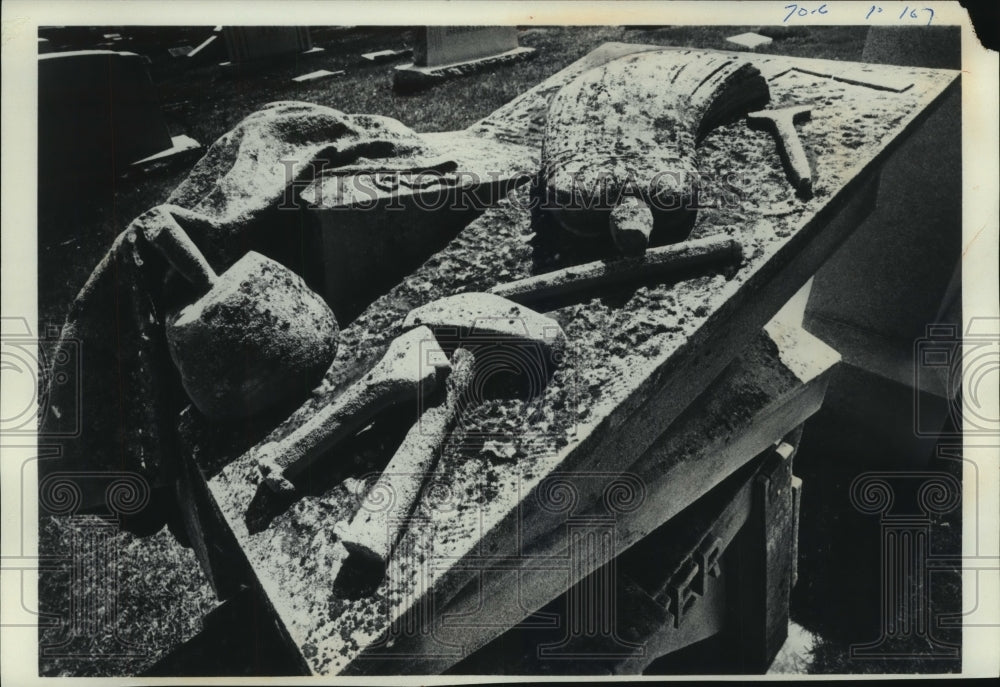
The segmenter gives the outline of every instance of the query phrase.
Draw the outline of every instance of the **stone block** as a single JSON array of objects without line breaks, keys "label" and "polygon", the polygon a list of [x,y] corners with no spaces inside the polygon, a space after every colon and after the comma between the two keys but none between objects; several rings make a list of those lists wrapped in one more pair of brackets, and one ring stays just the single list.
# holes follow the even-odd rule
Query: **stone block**
[{"label": "stone block", "polygon": [[495,56],[518,48],[517,29],[511,26],[476,27],[472,26],[429,26],[418,32],[418,39],[414,48],[414,65],[424,67],[435,67]]},{"label": "stone block", "polygon": [[[349,322],[367,307],[370,303],[443,247],[488,207],[505,197],[508,192],[527,181],[525,174],[534,164],[532,149],[498,145],[488,140],[476,139],[462,132],[447,132],[440,134],[423,134],[423,139],[446,157],[454,156],[458,164],[457,173],[431,174],[402,174],[380,186],[378,178],[371,174],[356,176],[330,176],[319,179],[303,191],[301,196],[318,230],[317,244],[322,250],[324,295],[340,322]],[[407,184],[412,181],[421,183],[412,187]]]},{"label": "stone block", "polygon": [[410,91],[428,87],[442,80],[465,75],[497,65],[529,58],[534,55],[534,48],[519,47],[516,28],[511,26],[494,27],[427,27],[419,32],[413,52],[414,62],[396,67],[393,84],[396,91]]}]

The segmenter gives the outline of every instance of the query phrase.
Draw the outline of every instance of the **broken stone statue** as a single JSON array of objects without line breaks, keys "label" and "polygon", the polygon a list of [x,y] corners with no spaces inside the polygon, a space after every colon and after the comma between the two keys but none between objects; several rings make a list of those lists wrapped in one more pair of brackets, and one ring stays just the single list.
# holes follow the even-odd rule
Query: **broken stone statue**
[{"label": "broken stone statue", "polygon": [[673,50],[641,53],[617,59],[585,72],[562,88],[550,102],[544,138],[539,182],[545,209],[553,214],[561,227],[576,236],[597,236],[610,231],[619,250],[628,255],[641,254],[649,244],[675,243],[687,237],[694,223],[699,191],[698,143],[714,128],[763,106],[770,100],[768,85],[757,68],[737,56]]},{"label": "broken stone statue", "polygon": [[[64,455],[50,469],[96,472],[129,470],[145,477],[155,493],[171,493],[173,451],[179,411],[192,400],[205,413],[218,415],[229,400],[200,398],[198,377],[228,372],[204,369],[227,358],[224,345],[198,363],[179,353],[181,339],[199,340],[183,315],[173,320],[173,346],[166,336],[168,316],[197,301],[211,274],[244,271],[267,272],[259,258],[247,258],[248,250],[261,254],[302,276],[306,285],[317,291],[322,268],[311,263],[316,253],[302,250],[305,238],[301,214],[277,209],[316,175],[354,174],[358,169],[412,171],[449,169],[457,166],[411,130],[392,118],[369,115],[348,115],[334,109],[301,102],[275,102],[252,114],[216,141],[164,203],[136,217],[117,238],[72,303],[54,355],[77,346],[87,353],[74,384],[48,383],[46,409],[40,420],[40,432],[64,435],[73,430],[77,405],[87,410],[78,437],[64,443]],[[192,282],[182,277],[154,245],[157,236],[177,223],[205,261]],[[330,314],[306,298],[295,307],[304,307],[324,342],[300,359],[310,380],[333,351],[336,328]],[[142,531],[157,531],[169,514],[152,504],[143,511]],[[293,317],[293,313],[256,304],[255,316],[264,329],[275,324],[264,319]],[[235,350],[244,344],[234,341],[226,362],[235,368],[250,350]],[[256,400],[243,410],[275,414],[274,424],[282,418],[285,407],[267,410]],[[83,507],[100,504],[103,494],[86,495]],[[265,420],[250,426],[262,435],[273,423]],[[284,280],[277,271],[269,272],[268,284]],[[182,367],[179,375],[171,360],[171,346]],[[288,291],[300,294],[302,284],[287,282]],[[264,376],[272,380],[282,375],[270,368]],[[291,176],[285,161],[298,162]]]}]

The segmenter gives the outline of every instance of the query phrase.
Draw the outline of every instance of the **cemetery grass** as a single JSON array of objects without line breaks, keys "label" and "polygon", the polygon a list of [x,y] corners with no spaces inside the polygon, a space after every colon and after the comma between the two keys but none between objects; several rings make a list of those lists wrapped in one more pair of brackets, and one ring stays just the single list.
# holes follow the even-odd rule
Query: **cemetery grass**
[{"label": "cemetery grass", "polygon": [[[465,128],[605,42],[614,41],[730,50],[724,38],[755,27],[667,27],[630,30],[622,27],[539,27],[520,31],[520,45],[536,48],[536,58],[447,82],[413,95],[397,96],[391,90],[392,65],[369,65],[360,61],[361,52],[411,46],[411,33],[404,28],[314,28],[313,43],[327,49],[321,56],[277,64],[266,69],[226,74],[214,63],[191,68],[147,36],[148,50],[137,44],[126,48],[149,56],[151,72],[172,135],[189,134],[206,146],[268,102],[299,99],[352,113],[371,113],[394,117],[419,132],[446,131]],[[213,594],[191,551],[180,546],[165,529],[143,540],[124,533],[116,535],[118,588],[108,600],[110,632],[74,655],[51,655],[39,660],[43,675],[137,675],[157,658],[198,631],[202,616],[215,605]],[[117,182],[108,192],[79,207],[50,212],[60,199],[39,200],[39,326],[60,325],[76,293],[119,233],[140,213],[162,202],[187,174],[193,161],[183,165],[159,169],[141,177]],[[864,27],[811,27],[793,31],[757,52],[859,61],[865,37]],[[72,584],[99,585],[104,581],[72,578],[67,563],[40,578],[39,594],[40,611],[51,614],[55,627],[40,633],[50,643],[65,635]],[[85,526],[84,521],[43,517],[39,528],[40,554],[66,557],[74,529]],[[343,75],[302,83],[291,82],[292,77],[319,69],[346,70]],[[124,636],[140,651],[121,651],[116,642]]]}]

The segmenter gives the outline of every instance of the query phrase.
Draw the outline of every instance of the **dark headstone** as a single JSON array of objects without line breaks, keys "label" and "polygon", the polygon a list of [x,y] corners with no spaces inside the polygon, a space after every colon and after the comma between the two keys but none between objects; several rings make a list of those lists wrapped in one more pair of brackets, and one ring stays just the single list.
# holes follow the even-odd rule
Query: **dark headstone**
[{"label": "dark headstone", "polygon": [[313,50],[309,29],[305,27],[283,26],[226,26],[223,33],[230,61],[233,65],[305,53]]},{"label": "dark headstone", "polygon": [[128,169],[130,164],[172,147],[172,140],[159,107],[155,89],[143,58],[133,53],[92,50],[38,55],[39,113],[39,176],[41,182],[75,179],[101,184],[109,184]]}]

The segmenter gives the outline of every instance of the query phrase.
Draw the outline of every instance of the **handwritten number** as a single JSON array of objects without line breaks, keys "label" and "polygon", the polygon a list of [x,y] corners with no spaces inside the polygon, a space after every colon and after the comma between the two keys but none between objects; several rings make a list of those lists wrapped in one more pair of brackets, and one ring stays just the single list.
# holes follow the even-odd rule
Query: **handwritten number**
[{"label": "handwritten number", "polygon": [[[823,3],[813,9],[794,3],[783,6],[788,11],[782,21],[786,23],[795,16],[802,17],[817,14],[826,15],[830,12],[829,3]],[[901,21],[908,19],[919,19],[921,11],[928,13],[927,25],[932,24],[935,14],[931,7],[917,8],[906,5],[897,18]],[[871,4],[865,16],[865,20],[870,20],[874,14],[880,14],[885,10],[880,5]]]}]

